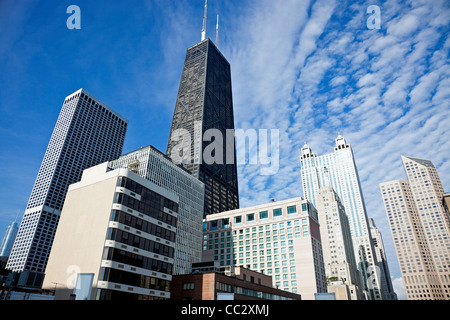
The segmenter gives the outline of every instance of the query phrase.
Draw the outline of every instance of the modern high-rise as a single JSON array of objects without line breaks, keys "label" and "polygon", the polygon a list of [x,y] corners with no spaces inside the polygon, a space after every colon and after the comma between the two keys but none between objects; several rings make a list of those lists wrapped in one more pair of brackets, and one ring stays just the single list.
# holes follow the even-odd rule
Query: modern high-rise
[{"label": "modern high-rise", "polygon": [[365,300],[365,296],[362,288],[361,276],[357,268],[350,228],[345,209],[335,191],[330,186],[324,186],[319,189],[316,207],[319,219],[322,248],[327,279],[328,285],[328,292],[334,292],[336,296],[336,300]]},{"label": "modern high-rise", "polygon": [[17,234],[18,230],[17,222],[15,220],[14,222],[7,226],[5,233],[0,244],[0,257],[9,257],[15,238]]},{"label": "modern high-rise", "polygon": [[396,251],[400,269],[405,287],[408,300],[450,300],[450,218],[443,205],[444,189],[436,168],[430,160],[402,156],[402,161],[408,180],[397,180],[381,183],[380,188]]},{"label": "modern high-rise", "polygon": [[343,136],[339,135],[335,140],[336,144],[334,152],[319,156],[313,153],[310,147],[306,144],[302,147],[300,160],[301,164],[301,173],[303,192],[305,199],[309,201],[316,207],[319,190],[322,186],[331,186],[336,192],[344,206],[349,222],[357,266],[360,273],[361,273],[364,290],[368,292],[369,299],[373,300],[384,299],[383,293],[380,289],[380,277],[382,276],[379,271],[372,241],[365,204],[357,169],[352,149],[350,145]]},{"label": "modern high-rise", "polygon": [[202,255],[202,231],[204,200],[204,184],[192,175],[183,167],[175,164],[165,155],[150,145],[132,152],[123,155],[116,160],[110,162],[109,165],[112,169],[123,168],[127,168],[153,183],[174,193],[179,197],[179,206],[177,224],[176,246],[174,262],[173,275],[190,273],[192,263],[200,262]]},{"label": "modern high-rise", "polygon": [[235,148],[234,121],[230,64],[208,37],[188,49],[186,55],[177,97],[166,154],[175,162],[182,164],[197,178],[205,184],[204,216],[211,214],[239,208],[238,181]]},{"label": "modern high-rise", "polygon": [[374,220],[370,217],[369,224],[372,238],[380,272],[384,275],[380,277],[382,289],[387,300],[397,300],[397,295],[394,290],[391,278],[384,245],[382,235],[380,231],[376,226]]},{"label": "modern high-rise", "polygon": [[443,195],[442,203],[445,211],[447,215],[450,215],[450,193],[447,193]]},{"label": "modern high-rise", "polygon": [[242,266],[248,269],[272,276],[274,286],[280,289],[301,295],[303,300],[315,300],[315,293],[327,293],[327,287],[317,210],[307,201],[301,198],[295,198],[251,207],[238,209],[207,216],[204,220],[203,261],[216,261],[221,266]]},{"label": "modern high-rise", "polygon": [[166,300],[170,298],[170,288],[173,269],[179,196],[155,184],[126,168],[112,170],[106,162],[85,170],[80,181],[69,186],[62,213],[48,261],[43,286],[43,290],[55,290],[55,300],[69,300],[74,293],[76,300]]},{"label": "modern high-rise", "polygon": [[80,180],[83,170],[97,164],[116,158],[121,154],[128,124],[127,120],[84,89],[80,89],[65,98],[64,102],[51,137],[35,182],[16,238],[6,268],[15,272],[20,272],[24,270],[40,273],[44,272],[56,229],[60,216],[67,190],[69,185]]}]

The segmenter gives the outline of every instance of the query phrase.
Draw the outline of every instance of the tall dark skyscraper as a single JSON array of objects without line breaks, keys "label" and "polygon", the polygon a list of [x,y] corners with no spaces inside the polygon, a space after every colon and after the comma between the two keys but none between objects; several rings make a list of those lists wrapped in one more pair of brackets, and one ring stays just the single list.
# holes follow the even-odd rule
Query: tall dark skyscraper
[{"label": "tall dark skyscraper", "polygon": [[[183,157],[189,161],[183,161],[184,167],[205,184],[204,216],[238,208],[239,206],[237,168],[236,164],[234,130],[234,121],[232,95],[231,72],[229,63],[209,38],[205,39],[204,28],[201,42],[187,49],[183,70],[182,74],[166,153],[176,162],[175,158],[181,157],[180,149],[182,149]],[[180,147],[183,133],[189,133],[189,139],[183,140],[184,145]],[[216,161],[209,161],[205,155],[212,155]],[[211,147],[213,143],[215,147]]]}]

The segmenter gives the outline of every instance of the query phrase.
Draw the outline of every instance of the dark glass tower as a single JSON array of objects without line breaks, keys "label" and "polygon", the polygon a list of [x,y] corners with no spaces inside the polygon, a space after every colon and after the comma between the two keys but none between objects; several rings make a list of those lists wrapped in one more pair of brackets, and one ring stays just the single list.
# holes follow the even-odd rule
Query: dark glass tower
[{"label": "dark glass tower", "polygon": [[[237,168],[236,164],[234,130],[234,121],[230,64],[209,38],[187,49],[184,65],[174,112],[167,150],[167,155],[174,159],[173,152],[179,142],[179,129],[189,133],[191,140],[188,144],[190,151],[184,150],[190,154],[189,161],[183,163],[184,167],[205,184],[204,216],[238,208],[239,206]],[[214,148],[213,156],[221,160],[212,162],[207,160],[204,155],[209,153],[212,143],[217,143],[221,150]],[[212,133],[221,133],[210,140],[204,133],[211,129]]]}]

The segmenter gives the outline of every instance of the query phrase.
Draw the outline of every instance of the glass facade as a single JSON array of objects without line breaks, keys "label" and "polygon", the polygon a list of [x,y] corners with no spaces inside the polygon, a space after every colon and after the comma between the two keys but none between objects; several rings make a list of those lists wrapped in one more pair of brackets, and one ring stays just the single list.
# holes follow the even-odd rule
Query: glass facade
[{"label": "glass facade", "polygon": [[16,236],[18,231],[17,223],[13,222],[12,224],[8,226],[0,244],[0,257],[7,257],[9,256]]},{"label": "glass facade", "polygon": [[106,236],[106,244],[103,250],[102,263],[100,268],[98,280],[108,283],[107,288],[97,289],[96,300],[114,300],[118,299],[131,300],[146,300],[158,298],[167,298],[170,288],[175,249],[177,214],[179,207],[178,203],[167,198],[154,191],[147,188],[128,177],[120,176],[116,186],[124,188],[115,193],[113,205],[121,205],[121,210],[113,209],[109,220],[118,224],[109,224]]},{"label": "glass facade", "polygon": [[[237,172],[235,151],[234,130],[234,121],[230,65],[213,43],[208,39],[195,45],[187,50],[184,66],[182,74],[166,153],[174,160],[180,143],[177,134],[181,128],[189,133],[191,140],[187,141],[183,140],[184,146],[183,151],[189,154],[189,161],[183,163],[184,167],[205,184],[204,216],[215,213],[239,208]],[[210,163],[204,159],[204,154],[212,142],[202,140],[209,140],[203,134],[210,129],[220,132],[222,140],[222,150],[215,150],[214,154],[216,161]],[[232,137],[228,136],[227,141],[227,130],[232,130]]]},{"label": "glass facade", "polygon": [[148,146],[121,156],[121,157],[109,163],[109,167],[114,168],[128,168],[140,176],[159,186],[171,191],[179,196],[175,258],[173,274],[185,274],[190,272],[192,263],[201,261],[202,222],[204,205],[204,184],[196,178],[187,170],[174,164],[169,158],[153,147]]}]

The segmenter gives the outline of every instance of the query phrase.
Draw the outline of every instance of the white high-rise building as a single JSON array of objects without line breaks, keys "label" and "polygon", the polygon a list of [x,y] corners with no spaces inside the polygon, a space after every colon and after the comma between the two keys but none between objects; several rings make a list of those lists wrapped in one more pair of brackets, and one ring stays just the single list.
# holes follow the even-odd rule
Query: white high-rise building
[{"label": "white high-rise building", "polygon": [[450,300],[450,217],[445,208],[443,199],[445,194],[443,186],[436,169],[432,162],[428,160],[402,156],[403,164],[408,180],[397,180],[381,183],[380,188],[396,251],[400,269],[405,287],[408,300]]},{"label": "white high-rise building", "polygon": [[362,277],[363,285],[371,300],[383,299],[383,293],[380,289],[380,273],[378,269],[376,257],[372,241],[364,199],[356,166],[352,150],[350,145],[343,136],[339,135],[336,139],[336,145],[333,153],[326,154],[321,156],[314,154],[309,146],[305,144],[301,150],[301,174],[304,197],[316,207],[319,190],[322,186],[331,186],[336,192],[344,206],[349,222],[357,265]]},{"label": "white high-rise building", "polygon": [[44,272],[63,205],[67,190],[69,185],[80,180],[84,169],[120,156],[123,147],[128,121],[82,88],[65,98],[62,108],[46,151],[33,188],[17,235],[7,264],[5,268],[15,272],[29,271],[40,273]]},{"label": "white high-rise building", "polygon": [[176,165],[166,156],[152,146],[148,146],[126,154],[115,160],[110,162],[109,166],[114,169],[121,168],[128,168],[142,177],[161,187],[171,191],[179,197],[179,207],[177,228],[176,245],[173,275],[186,274],[190,272],[192,263],[201,262],[202,252],[202,227],[204,204],[204,184],[181,166]]},{"label": "white high-rise building", "polygon": [[302,295],[302,300],[315,300],[315,294],[327,293],[327,286],[323,258],[319,224],[316,209],[307,201],[301,198],[295,198],[281,201],[274,201],[269,203],[251,207],[232,210],[206,216],[204,220],[203,261],[215,261],[221,266],[240,266],[272,276],[273,285],[280,289]]}]

